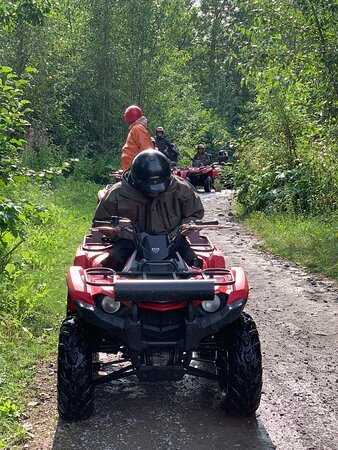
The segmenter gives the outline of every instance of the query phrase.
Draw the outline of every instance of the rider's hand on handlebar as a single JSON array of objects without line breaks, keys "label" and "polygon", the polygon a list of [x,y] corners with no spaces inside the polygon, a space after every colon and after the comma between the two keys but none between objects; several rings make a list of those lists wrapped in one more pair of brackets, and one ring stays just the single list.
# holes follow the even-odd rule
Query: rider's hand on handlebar
[{"label": "rider's hand on handlebar", "polygon": [[181,226],[181,235],[185,236],[189,234],[189,232],[195,228],[196,229],[198,228],[195,222],[191,221],[190,222],[184,223]]}]

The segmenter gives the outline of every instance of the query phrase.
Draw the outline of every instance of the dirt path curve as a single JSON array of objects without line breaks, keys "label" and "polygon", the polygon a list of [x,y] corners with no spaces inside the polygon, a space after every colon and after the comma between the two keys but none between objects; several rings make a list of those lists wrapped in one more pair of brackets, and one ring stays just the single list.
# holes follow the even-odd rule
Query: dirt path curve
[{"label": "dirt path curve", "polygon": [[55,368],[44,367],[37,381],[39,392],[37,399],[38,405],[32,402],[32,411],[28,422],[32,423],[32,440],[24,447],[35,450],[50,449],[56,450],[83,449],[139,449],[143,450],[160,449],[248,449],[326,450],[338,448],[338,425],[335,413],[337,409],[337,291],[331,282],[310,275],[296,265],[257,250],[258,240],[247,232],[234,219],[230,212],[230,194],[201,194],[209,219],[216,218],[223,224],[232,225],[226,229],[208,232],[213,242],[225,252],[231,265],[242,265],[247,272],[251,288],[250,299],[247,310],[255,318],[261,338],[264,368],[264,380],[262,401],[256,419],[236,419],[225,417],[221,410],[216,386],[211,382],[188,377],[177,383],[140,383],[132,378],[101,386],[95,390],[96,412],[90,420],[76,424],[67,424],[58,421],[55,404]]}]

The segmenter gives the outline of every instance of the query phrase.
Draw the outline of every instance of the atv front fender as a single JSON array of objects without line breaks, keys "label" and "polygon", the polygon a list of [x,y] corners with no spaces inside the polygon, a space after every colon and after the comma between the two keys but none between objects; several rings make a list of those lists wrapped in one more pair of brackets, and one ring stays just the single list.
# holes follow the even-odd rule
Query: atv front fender
[{"label": "atv front fender", "polygon": [[227,303],[228,305],[238,300],[243,299],[247,299],[249,294],[249,287],[247,278],[244,269],[241,267],[231,267],[231,271],[233,272],[235,280],[235,284],[231,286]]},{"label": "atv front fender", "polygon": [[84,280],[84,269],[79,266],[71,266],[68,271],[66,279],[68,288],[68,311],[76,311],[75,300],[77,299],[87,303],[93,304],[91,292],[89,292],[86,284]]}]

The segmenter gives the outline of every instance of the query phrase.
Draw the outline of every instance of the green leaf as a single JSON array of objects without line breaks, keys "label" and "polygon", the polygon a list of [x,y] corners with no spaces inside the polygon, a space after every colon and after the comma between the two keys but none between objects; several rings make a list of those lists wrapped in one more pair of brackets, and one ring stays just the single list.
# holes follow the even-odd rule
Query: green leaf
[{"label": "green leaf", "polygon": [[37,73],[38,71],[36,68],[32,67],[26,67],[25,71],[28,73]]},{"label": "green leaf", "polygon": [[16,268],[14,264],[12,263],[8,263],[5,267],[5,271],[6,271],[8,275],[12,275],[15,272]]},{"label": "green leaf", "polygon": [[0,73],[9,73],[13,71],[14,70],[10,67],[6,66],[0,66]]}]

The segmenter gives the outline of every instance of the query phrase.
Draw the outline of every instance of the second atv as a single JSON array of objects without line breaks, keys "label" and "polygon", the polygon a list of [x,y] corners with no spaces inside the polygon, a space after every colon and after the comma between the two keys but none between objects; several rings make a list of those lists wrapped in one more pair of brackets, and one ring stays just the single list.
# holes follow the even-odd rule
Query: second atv
[{"label": "second atv", "polygon": [[174,173],[184,179],[187,179],[192,185],[196,187],[200,186],[203,187],[206,193],[210,193],[214,186],[215,179],[219,176],[222,167],[214,165],[210,166],[202,165],[199,161],[195,161],[192,167],[186,167],[175,169]]}]

